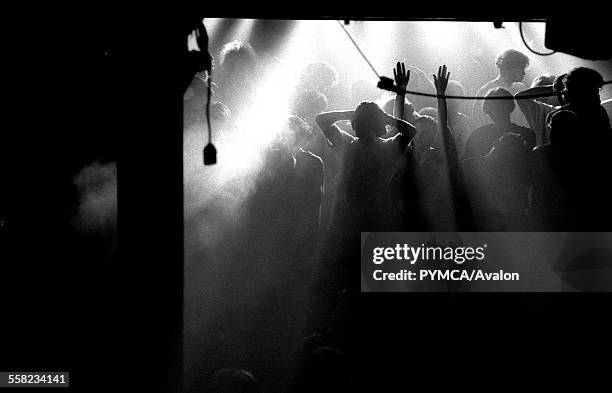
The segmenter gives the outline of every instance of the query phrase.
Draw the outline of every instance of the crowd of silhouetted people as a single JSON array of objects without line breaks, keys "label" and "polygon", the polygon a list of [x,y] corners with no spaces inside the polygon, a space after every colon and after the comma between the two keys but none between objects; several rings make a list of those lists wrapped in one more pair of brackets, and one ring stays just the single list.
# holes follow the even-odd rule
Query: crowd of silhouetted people
[{"label": "crowd of silhouetted people", "polygon": [[[460,99],[467,95],[461,82],[450,78],[454,71],[444,66],[427,74],[417,67],[398,62],[393,72],[397,93],[385,92],[362,80],[354,82],[349,89],[339,86],[336,70],[322,61],[305,65],[292,95],[284,127],[263,153],[263,165],[246,204],[242,241],[249,246],[247,258],[276,259],[286,269],[287,285],[297,287],[311,259],[323,260],[325,283],[315,283],[318,307],[311,326],[317,332],[303,341],[304,354],[289,391],[344,391],[350,382],[344,352],[351,350],[343,335],[351,308],[351,294],[359,291],[360,232],[429,231],[606,231],[612,221],[612,194],[608,186],[612,135],[609,117],[610,100],[602,103],[599,95],[605,83],[599,72],[585,67],[574,68],[561,75],[542,74],[528,87],[522,83],[530,58],[513,48],[500,52],[494,61],[499,75],[481,87],[476,95],[486,99]],[[254,100],[261,60],[248,44],[235,42],[226,45],[216,61],[211,114],[219,151],[219,165],[223,166],[223,142],[235,131],[232,126]],[[256,378],[248,371],[239,368],[217,370],[209,385],[214,392],[260,392]],[[187,126],[202,121],[206,76],[193,82],[185,97]],[[431,96],[414,95],[404,91],[425,92]]]}]

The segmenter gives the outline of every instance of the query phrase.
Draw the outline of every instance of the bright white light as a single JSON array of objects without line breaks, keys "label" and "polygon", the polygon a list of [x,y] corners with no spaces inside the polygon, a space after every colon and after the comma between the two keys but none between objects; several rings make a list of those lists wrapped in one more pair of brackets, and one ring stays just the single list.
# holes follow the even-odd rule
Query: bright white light
[{"label": "bright white light", "polygon": [[[286,120],[289,113],[288,107],[291,94],[296,83],[299,72],[309,54],[308,47],[311,43],[311,35],[315,25],[311,23],[296,23],[284,42],[279,49],[279,58],[263,57],[264,67],[264,75],[257,80],[252,81],[256,89],[248,102],[243,102],[240,111],[240,115],[233,119],[234,127],[232,134],[218,150],[219,177],[225,179],[237,179],[251,177],[260,169],[263,161],[262,153],[267,149],[286,124]],[[246,24],[241,22],[240,33],[253,29],[253,21],[249,20]],[[249,41],[249,37],[243,37],[244,41]]]},{"label": "bright white light", "polygon": [[[393,40],[397,39],[393,33],[395,24],[393,22],[385,21],[371,21],[369,22],[364,22],[365,32],[364,30],[365,38],[363,44],[363,48],[367,51],[366,55],[370,57],[375,67],[382,65],[389,55],[389,48],[392,46]],[[375,64],[379,62],[382,64]]]},{"label": "bright white light", "polygon": [[437,22],[431,21],[421,22],[417,23],[417,26],[420,31],[422,41],[426,43],[429,48],[436,50],[449,51],[455,49],[459,43],[460,36],[458,33],[455,22],[447,22],[439,21]]},{"label": "bright white light", "polygon": [[248,42],[250,38],[251,34],[255,21],[254,19],[242,19],[238,28],[234,34],[235,39],[242,41]]},{"label": "bright white light", "polygon": [[204,18],[203,23],[206,29],[209,36],[209,37],[213,36],[216,32],[219,25],[222,19],[220,18]]}]

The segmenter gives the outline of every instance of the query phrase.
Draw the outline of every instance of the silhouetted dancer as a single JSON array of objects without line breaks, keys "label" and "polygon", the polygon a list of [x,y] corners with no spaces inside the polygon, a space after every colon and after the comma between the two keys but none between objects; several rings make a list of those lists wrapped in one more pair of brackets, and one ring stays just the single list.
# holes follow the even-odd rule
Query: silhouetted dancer
[{"label": "silhouetted dancer", "polygon": [[532,198],[528,213],[529,229],[535,231],[562,231],[575,230],[572,225],[575,210],[574,203],[576,202],[575,193],[584,192],[577,188],[575,175],[582,176],[579,169],[581,163],[575,150],[575,140],[580,128],[580,118],[573,112],[564,110],[555,112],[549,119],[547,127],[550,128],[550,144],[536,147],[532,153],[532,167],[530,181]]},{"label": "silhouetted dancer", "polygon": [[[416,133],[415,127],[406,122],[386,114],[374,102],[361,102],[354,111],[340,111],[323,113],[316,117],[317,123],[339,157],[340,167],[340,177],[335,205],[332,229],[328,241],[329,253],[336,256],[336,268],[343,266],[355,275],[338,272],[339,281],[349,280],[340,286],[359,291],[359,265],[360,233],[368,231],[384,231],[388,229],[392,211],[388,186],[394,167],[402,158],[407,146]],[[356,133],[356,138],[339,129],[334,123],[343,120],[349,120]],[[395,137],[386,139],[380,137],[385,134],[385,125],[390,125],[401,131]]]},{"label": "silhouetted dancer", "polygon": [[439,67],[437,75],[433,76],[437,94],[439,122],[439,129],[442,139],[448,173],[449,194],[451,221],[447,225],[448,230],[452,231],[457,230],[469,230],[473,228],[473,223],[470,202],[467,197],[456,145],[452,137],[451,131],[448,126],[448,112],[445,95],[450,74],[447,70],[446,64]]},{"label": "silhouetted dancer", "polygon": [[[565,74],[558,77],[548,74],[544,74],[534,79],[531,87],[515,94],[516,102],[523,113],[531,129],[535,132],[536,140],[536,146],[540,146],[549,143],[549,132],[546,120],[548,114],[557,109],[564,104],[562,93],[564,88],[563,81]],[[540,97],[532,99],[521,99],[521,97],[537,95],[541,94],[544,95],[557,92],[557,96]]]},{"label": "silhouetted dancer", "polygon": [[511,113],[515,110],[515,105],[512,94],[504,88],[499,87],[491,90],[486,94],[486,97],[507,97],[509,100],[485,100],[483,104],[483,110],[490,118],[494,122],[478,128],[471,133],[466,142],[463,158],[480,157],[484,156],[489,153],[495,141],[501,137],[504,133],[514,133],[520,135],[531,149],[535,146],[535,134],[531,129],[519,126],[511,121]]},{"label": "silhouetted dancer", "polygon": [[480,231],[520,231],[526,228],[524,220],[528,205],[529,167],[528,161],[531,151],[519,134],[506,133],[497,140],[488,154],[483,157],[473,157],[465,160],[463,164],[466,183],[474,216],[475,228]]},{"label": "silhouetted dancer", "polygon": [[[498,76],[493,80],[488,82],[478,90],[477,96],[481,97],[494,88],[501,87],[515,94],[527,88],[522,82],[525,76],[525,70],[529,65],[529,58],[522,53],[514,49],[508,49],[498,54],[496,58],[495,63],[498,69]],[[472,114],[472,127],[479,127],[487,124],[488,120],[486,114],[482,111],[483,100],[475,100],[473,105]],[[523,127],[528,127],[528,123],[520,110],[512,111],[512,122]]]}]

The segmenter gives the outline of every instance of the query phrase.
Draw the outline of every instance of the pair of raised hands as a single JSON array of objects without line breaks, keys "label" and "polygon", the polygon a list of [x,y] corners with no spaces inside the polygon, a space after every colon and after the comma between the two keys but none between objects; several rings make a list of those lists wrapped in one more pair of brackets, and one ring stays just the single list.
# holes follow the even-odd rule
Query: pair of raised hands
[{"label": "pair of raised hands", "polygon": [[[393,70],[394,78],[396,84],[399,89],[405,91],[409,81],[410,77],[410,70],[406,71],[405,63],[401,62],[397,62],[396,68]],[[433,75],[434,86],[436,87],[437,94],[444,94],[446,90],[449,80],[450,74],[447,70],[447,65],[439,66],[437,75]]]}]

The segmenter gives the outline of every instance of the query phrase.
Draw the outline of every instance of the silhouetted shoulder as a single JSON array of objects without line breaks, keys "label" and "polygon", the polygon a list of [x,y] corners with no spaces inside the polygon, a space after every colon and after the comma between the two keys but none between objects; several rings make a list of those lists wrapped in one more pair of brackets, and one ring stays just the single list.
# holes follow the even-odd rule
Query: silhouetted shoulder
[{"label": "silhouetted shoulder", "polygon": [[607,114],[609,119],[612,118],[612,99],[608,99],[608,100],[603,101],[601,105],[605,110]]},{"label": "silhouetted shoulder", "polygon": [[300,148],[296,153],[296,160],[299,164],[301,162],[303,166],[308,166],[323,167],[323,160],[317,155],[309,151],[304,150]]},{"label": "silhouetted shoulder", "polygon": [[386,138],[379,138],[385,143],[391,143],[395,142],[401,137],[401,133],[398,133],[392,137]]},{"label": "silhouetted shoulder", "polygon": [[480,156],[486,154],[490,149],[490,144],[487,140],[491,139],[491,135],[497,134],[497,128],[492,124],[488,124],[479,127],[474,130],[468,137],[464,149],[464,158],[468,158],[476,156]]}]

